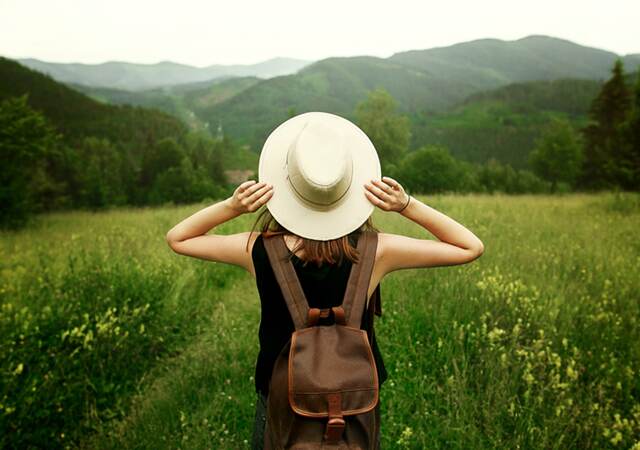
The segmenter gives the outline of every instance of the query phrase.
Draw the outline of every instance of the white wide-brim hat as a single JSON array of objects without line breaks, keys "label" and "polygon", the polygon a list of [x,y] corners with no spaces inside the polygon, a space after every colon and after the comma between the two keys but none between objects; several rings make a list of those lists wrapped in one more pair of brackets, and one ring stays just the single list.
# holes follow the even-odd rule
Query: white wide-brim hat
[{"label": "white wide-brim hat", "polygon": [[339,238],[359,228],[373,212],[374,206],[365,195],[365,183],[381,178],[381,166],[375,147],[368,137],[357,125],[338,115],[324,112],[308,112],[293,117],[279,125],[268,137],[260,154],[258,174],[259,181],[273,185],[273,193],[266,206],[274,218],[289,231],[305,238],[324,241]]}]

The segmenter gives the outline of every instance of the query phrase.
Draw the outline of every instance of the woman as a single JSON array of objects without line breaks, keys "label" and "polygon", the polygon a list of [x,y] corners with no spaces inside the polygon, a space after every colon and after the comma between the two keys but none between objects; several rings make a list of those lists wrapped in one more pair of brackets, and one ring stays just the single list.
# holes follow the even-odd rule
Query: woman
[{"label": "woman", "polygon": [[[378,241],[366,298],[371,298],[385,275],[397,270],[463,264],[477,259],[485,250],[482,241],[461,224],[407,194],[401,184],[389,177],[381,177],[377,152],[362,130],[344,118],[327,113],[311,112],[290,118],[271,133],[262,150],[259,166],[259,182],[249,180],[239,185],[231,197],[205,208],[179,223],[168,232],[166,238],[171,248],[179,254],[241,266],[256,278],[262,309],[259,334],[260,345],[255,378],[257,396],[253,448],[262,448],[265,414],[271,370],[278,354],[293,330],[293,324],[267,258],[262,238],[281,233],[310,307],[325,308],[340,304],[352,263],[357,262],[356,243],[361,232],[367,230],[378,232]],[[376,206],[384,212],[396,212],[422,226],[440,240],[420,239],[377,231],[371,221],[371,214]],[[225,236],[206,233],[218,225],[242,214],[253,212],[267,205],[261,234],[252,231]],[[372,344],[380,384],[386,377],[383,362],[373,334]],[[363,319],[363,329],[368,326]]]}]

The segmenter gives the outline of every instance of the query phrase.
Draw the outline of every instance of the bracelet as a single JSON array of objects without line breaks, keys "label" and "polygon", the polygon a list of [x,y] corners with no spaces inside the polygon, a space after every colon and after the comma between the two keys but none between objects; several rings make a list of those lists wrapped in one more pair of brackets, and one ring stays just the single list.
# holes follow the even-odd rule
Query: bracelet
[{"label": "bracelet", "polygon": [[397,212],[401,212],[409,205],[411,198],[411,194],[410,196],[409,194],[408,199],[406,203],[403,207],[403,208],[397,211]]}]

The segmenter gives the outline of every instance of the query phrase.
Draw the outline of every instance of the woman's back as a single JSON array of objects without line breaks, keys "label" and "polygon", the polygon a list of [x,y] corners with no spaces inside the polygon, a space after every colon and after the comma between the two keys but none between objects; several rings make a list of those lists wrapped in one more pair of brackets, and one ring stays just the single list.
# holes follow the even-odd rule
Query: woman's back
[{"label": "woman's back", "polygon": [[[261,320],[259,330],[260,350],[256,367],[255,378],[256,390],[267,395],[268,385],[275,360],[295,329],[285,302],[268,259],[261,234],[256,239],[252,249],[252,256],[261,304]],[[294,254],[291,260],[310,307],[325,308],[341,305],[352,265],[351,260],[345,259],[341,265],[326,263],[319,267],[312,263],[304,265],[302,260]],[[376,362],[380,384],[387,378],[386,370],[373,333],[372,338],[372,348]],[[362,320],[362,329],[368,330],[369,320]],[[357,237],[350,236],[353,246],[357,246]],[[367,310],[365,310],[362,319],[366,318]]]}]

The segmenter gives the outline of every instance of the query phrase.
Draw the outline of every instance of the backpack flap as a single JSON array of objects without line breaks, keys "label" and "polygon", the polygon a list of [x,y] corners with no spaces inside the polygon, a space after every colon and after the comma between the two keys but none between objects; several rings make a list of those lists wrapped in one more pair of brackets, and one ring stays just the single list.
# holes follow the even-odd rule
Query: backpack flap
[{"label": "backpack flap", "polygon": [[375,362],[367,336],[366,331],[347,326],[335,325],[308,328],[296,331],[292,336],[290,349],[288,373],[289,380],[289,402],[295,413],[308,417],[339,417],[363,413],[372,410],[378,402],[378,380]]}]

